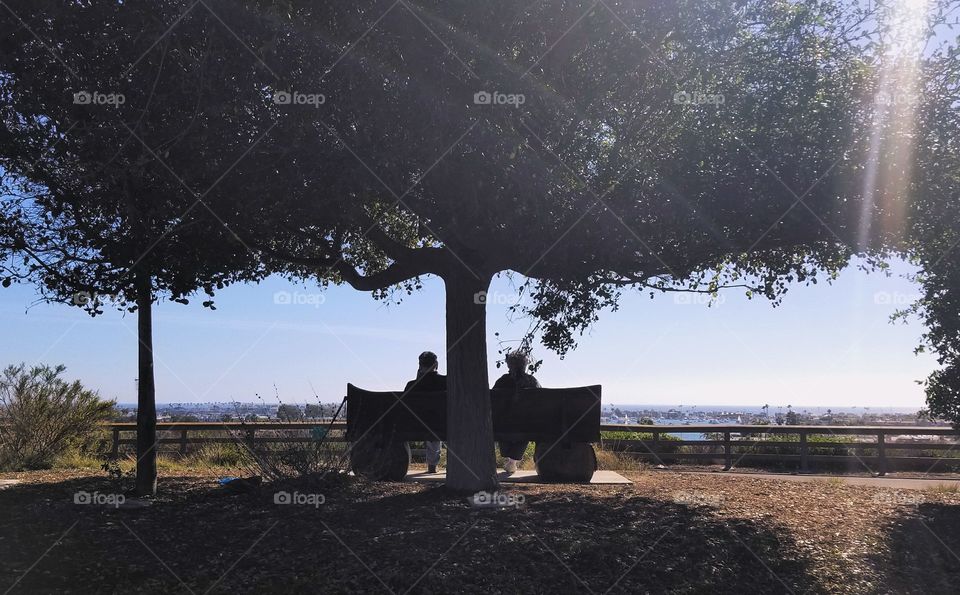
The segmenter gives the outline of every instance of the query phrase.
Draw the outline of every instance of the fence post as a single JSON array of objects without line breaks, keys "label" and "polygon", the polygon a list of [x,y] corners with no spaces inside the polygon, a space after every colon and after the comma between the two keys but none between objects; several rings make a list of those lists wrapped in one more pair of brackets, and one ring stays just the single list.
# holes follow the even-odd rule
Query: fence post
[{"label": "fence post", "polygon": [[119,451],[120,431],[117,427],[112,430],[112,436],[111,459],[117,459],[119,455]]},{"label": "fence post", "polygon": [[725,465],[724,470],[727,471],[732,468],[732,448],[730,439],[732,434],[727,430],[724,434],[724,445]]},{"label": "fence post", "polygon": [[653,451],[655,460],[659,460],[661,452],[660,443],[660,432],[654,430],[653,434]]},{"label": "fence post", "polygon": [[800,466],[800,470],[803,474],[809,472],[808,457],[808,453],[807,430],[799,430],[800,454],[801,459]]},{"label": "fence post", "polygon": [[251,451],[254,449],[255,443],[255,439],[256,429],[251,427],[247,427],[245,434],[245,438],[248,446]]},{"label": "fence post", "polygon": [[877,439],[879,462],[878,476],[885,476],[887,471],[887,463],[885,445],[885,434],[881,429],[878,433]]},{"label": "fence post", "polygon": [[184,429],[181,430],[180,445],[180,454],[185,455],[187,451],[188,441],[188,430]]}]

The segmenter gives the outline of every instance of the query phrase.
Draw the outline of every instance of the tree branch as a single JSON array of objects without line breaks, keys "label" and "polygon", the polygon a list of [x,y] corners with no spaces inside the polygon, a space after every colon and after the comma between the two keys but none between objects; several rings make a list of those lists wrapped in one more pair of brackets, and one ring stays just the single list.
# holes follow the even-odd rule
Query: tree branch
[{"label": "tree branch", "polygon": [[442,276],[450,267],[450,257],[444,248],[421,248],[415,249],[405,248],[403,257],[395,260],[383,270],[366,275],[344,260],[342,255],[332,255],[318,257],[300,256],[270,248],[254,245],[260,250],[279,261],[315,270],[321,278],[334,271],[341,279],[359,291],[373,291],[386,288],[422,275],[431,274]]}]

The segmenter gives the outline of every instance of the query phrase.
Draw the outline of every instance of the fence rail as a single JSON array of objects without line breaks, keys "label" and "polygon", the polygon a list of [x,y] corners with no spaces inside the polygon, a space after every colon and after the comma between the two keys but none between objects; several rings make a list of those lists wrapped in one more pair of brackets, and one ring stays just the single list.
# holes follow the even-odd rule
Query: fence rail
[{"label": "fence rail", "polygon": [[[236,443],[241,441],[251,448],[256,444],[275,443],[295,443],[308,442],[314,439],[308,432],[318,428],[327,428],[331,430],[342,431],[346,429],[346,423],[342,421],[321,420],[297,422],[157,422],[156,427],[158,435],[157,445],[178,445],[181,454],[185,454],[191,445]],[[112,434],[111,456],[118,457],[121,445],[136,445],[136,422],[115,422],[104,425]],[[344,437],[335,432],[326,437],[329,442],[345,442]],[[227,436],[197,436],[198,433],[227,433]],[[124,437],[122,433],[130,433],[133,437]],[[272,432],[264,436],[263,432]]]},{"label": "fence rail", "polygon": [[[960,465],[960,432],[945,426],[828,426],[806,425],[732,425],[716,424],[668,426],[603,424],[601,432],[624,432],[650,434],[651,440],[619,439],[603,439],[604,448],[627,453],[631,456],[661,463],[678,460],[720,463],[728,470],[742,463],[796,463],[802,473],[809,471],[811,463],[842,463],[852,466],[859,466],[883,476],[893,466],[907,467],[926,466],[929,472],[937,466]],[[676,440],[665,435],[699,433],[711,437],[705,440]],[[900,450],[929,451],[933,456],[905,456],[888,454]],[[797,436],[797,441],[765,440],[765,435]],[[794,451],[787,453],[756,452],[757,447],[770,447]],[[829,436],[862,438],[854,441],[830,441],[821,439]],[[829,454],[814,454],[810,451],[824,449],[842,450]],[[934,437],[937,441],[917,441],[916,437]],[[819,437],[817,441],[810,441],[811,436]],[[913,438],[900,441],[898,437]]]},{"label": "fence rail", "polygon": [[[960,467],[960,432],[946,426],[898,426],[732,425],[714,424],[670,426],[601,424],[601,433],[620,432],[643,435],[643,439],[602,437],[602,448],[656,463],[691,461],[723,464],[725,469],[752,463],[795,463],[801,471],[809,471],[812,463],[843,464],[861,466],[882,475],[894,467],[915,465],[930,466],[953,464]],[[292,422],[158,422],[159,445],[176,445],[183,454],[193,445],[244,442],[251,447],[257,444],[306,442],[315,439],[312,433],[316,427],[333,430],[325,439],[334,442],[343,442],[344,421],[315,420]],[[122,446],[136,445],[136,423],[106,423],[106,428],[112,432],[111,455],[117,456]],[[667,435],[691,433],[707,435],[705,440],[686,440]],[[795,441],[769,440],[768,435],[797,436]],[[832,436],[858,439],[850,441],[824,439]],[[906,456],[892,452],[920,452],[918,456]],[[757,452],[773,448],[790,452]]]}]

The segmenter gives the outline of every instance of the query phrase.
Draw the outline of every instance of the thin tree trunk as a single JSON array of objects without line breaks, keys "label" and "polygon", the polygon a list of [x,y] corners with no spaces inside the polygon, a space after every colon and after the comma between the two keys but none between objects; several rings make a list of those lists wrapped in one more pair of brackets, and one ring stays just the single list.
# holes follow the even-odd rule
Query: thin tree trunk
[{"label": "thin tree trunk", "polygon": [[157,478],[156,427],[156,414],[153,353],[152,344],[152,282],[149,274],[141,272],[136,277],[136,296],[138,316],[138,337],[139,341],[138,364],[137,453],[136,478],[136,493],[140,496],[151,496],[156,494]]},{"label": "thin tree trunk", "polygon": [[486,304],[485,295],[490,279],[479,280],[466,270],[446,276],[446,319],[448,384],[447,487],[456,491],[473,492],[497,489],[497,482],[487,363],[486,326]]}]

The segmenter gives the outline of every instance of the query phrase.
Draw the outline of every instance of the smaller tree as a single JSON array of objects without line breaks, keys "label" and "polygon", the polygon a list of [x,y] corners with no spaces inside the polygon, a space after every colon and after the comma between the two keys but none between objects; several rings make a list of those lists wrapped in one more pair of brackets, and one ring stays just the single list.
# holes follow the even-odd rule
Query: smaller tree
[{"label": "smaller tree", "polygon": [[[184,12],[177,2],[25,3],[13,1],[7,8],[11,13],[45,15],[0,40],[0,96],[0,173],[0,286],[20,282],[35,284],[43,301],[70,303],[98,316],[108,305],[137,314],[138,369],[137,420],[137,495],[148,496],[157,492],[157,445],[152,308],[161,298],[183,303],[202,291],[205,306],[212,307],[214,291],[237,279],[237,271],[258,267],[244,246],[208,207],[204,196],[237,167],[266,126],[266,108],[255,110],[240,88],[263,95],[260,68],[224,47],[237,43],[232,32],[244,28],[236,21],[227,26],[209,11]],[[50,59],[42,39],[57,39],[57,53],[68,56],[74,67]],[[246,11],[218,10],[230,19],[249,16]],[[177,28],[167,31],[166,23],[177,19]],[[151,46],[138,45],[145,39],[158,40]],[[131,55],[141,58],[131,66]]]},{"label": "smaller tree", "polygon": [[282,404],[278,407],[277,414],[277,418],[281,421],[301,421],[304,417],[304,413],[297,405],[287,404]]},{"label": "smaller tree", "polygon": [[0,380],[0,469],[38,469],[51,467],[55,459],[72,446],[77,446],[95,433],[100,423],[109,420],[114,411],[115,402],[101,400],[96,392],[84,388],[79,381],[67,382],[61,377],[66,368],[62,365],[55,366],[39,365],[29,368],[23,363],[6,367]]},{"label": "smaller tree", "polygon": [[786,415],[785,420],[787,425],[798,425],[800,422],[800,415],[793,411],[788,405],[788,411]]}]

